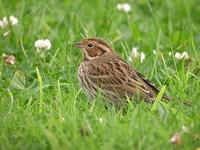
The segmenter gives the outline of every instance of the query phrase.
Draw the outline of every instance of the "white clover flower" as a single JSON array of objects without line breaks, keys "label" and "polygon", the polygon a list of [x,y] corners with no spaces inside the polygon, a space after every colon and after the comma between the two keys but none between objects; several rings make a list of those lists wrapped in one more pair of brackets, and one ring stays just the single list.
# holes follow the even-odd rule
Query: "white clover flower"
[{"label": "white clover flower", "polygon": [[51,47],[51,42],[47,39],[40,39],[34,42],[36,43],[34,44],[37,49],[38,52],[42,50],[45,51],[45,50],[49,50]]},{"label": "white clover flower", "polygon": [[183,59],[189,59],[189,54],[187,52],[183,52],[182,55]]},{"label": "white clover flower", "polygon": [[139,57],[139,55],[138,48],[136,47],[134,47],[132,48],[131,57],[135,58]]},{"label": "white clover flower", "polygon": [[8,21],[7,17],[5,17],[1,20],[0,21],[0,28],[2,28],[2,29],[6,27],[8,25]]},{"label": "white clover flower", "polygon": [[131,54],[128,58],[128,60],[132,62],[134,58],[136,59],[140,59],[140,62],[143,62],[145,58],[145,54],[143,52],[139,52],[137,47],[133,47],[132,50]]},{"label": "white clover flower", "polygon": [[143,62],[145,58],[145,55],[142,51],[140,54],[140,61]]},{"label": "white clover flower", "polygon": [[11,15],[9,18],[10,23],[13,27],[14,26],[18,24],[18,20],[15,16]]},{"label": "white clover flower", "polygon": [[125,11],[123,12],[127,13],[131,11],[131,5],[127,3],[120,3],[122,4],[117,4],[117,10],[121,11]]},{"label": "white clover flower", "polygon": [[179,60],[183,59],[182,58],[182,57],[181,53],[177,52],[175,54],[175,58]]},{"label": "white clover flower", "polygon": [[3,59],[4,57],[4,62],[7,64],[14,65],[16,63],[16,59],[14,55],[5,55],[4,53]]},{"label": "white clover flower", "polygon": [[175,144],[181,144],[181,134],[180,133],[176,133],[171,137],[170,142],[170,143]]},{"label": "white clover flower", "polygon": [[185,60],[189,59],[189,56],[187,52],[179,53],[181,52],[177,52],[175,54],[175,58],[178,60],[186,59]]}]

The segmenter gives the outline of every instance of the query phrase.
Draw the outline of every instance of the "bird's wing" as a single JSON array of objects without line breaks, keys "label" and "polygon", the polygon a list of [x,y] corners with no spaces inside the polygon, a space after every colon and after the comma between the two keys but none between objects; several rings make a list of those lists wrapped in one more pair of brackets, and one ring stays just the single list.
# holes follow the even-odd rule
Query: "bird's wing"
[{"label": "bird's wing", "polygon": [[92,63],[90,67],[92,67],[88,73],[88,76],[92,82],[96,84],[99,87],[105,90],[115,92],[121,97],[132,97],[136,95],[140,95],[148,101],[151,102],[159,91],[150,81],[144,78],[141,74],[137,72],[130,66],[122,60],[120,59],[113,59],[115,60],[105,62],[97,65],[95,67]]},{"label": "bird's wing", "polygon": [[[136,71],[137,74],[145,83],[156,95],[155,96],[161,91],[156,87],[157,86],[153,83],[148,79],[144,77],[141,73],[137,72]],[[169,95],[165,94],[164,93],[163,98],[166,100],[171,100],[171,97]]]}]

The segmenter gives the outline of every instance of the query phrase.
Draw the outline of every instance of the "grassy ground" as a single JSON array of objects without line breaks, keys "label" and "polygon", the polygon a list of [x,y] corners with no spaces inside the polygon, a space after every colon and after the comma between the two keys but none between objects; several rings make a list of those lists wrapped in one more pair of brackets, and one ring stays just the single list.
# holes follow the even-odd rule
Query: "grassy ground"
[{"label": "grassy ground", "polygon": [[[0,54],[12,54],[16,56],[17,61],[14,66],[5,64],[1,56],[0,63],[0,149],[79,149],[186,149],[190,150],[200,147],[200,51],[200,4],[199,0],[129,0],[133,10],[128,14],[116,10],[117,1],[113,0],[67,0],[63,1],[51,0],[0,0],[0,17],[15,15],[19,20],[18,25],[12,28],[10,34],[4,37],[5,29],[0,29]],[[81,51],[73,47],[72,43],[77,41],[86,36],[96,36],[107,40],[123,58],[127,60],[133,46],[137,47],[147,55],[143,63],[136,61],[131,64],[160,87],[166,85],[166,89],[174,99],[171,103],[164,104],[159,102],[153,105],[142,103],[129,103],[126,112],[116,111],[110,105],[107,110],[99,100],[92,104],[87,104],[87,99],[80,89],[77,77],[77,70],[82,58]],[[47,53],[46,58],[39,58],[33,43],[40,38],[48,38],[52,44],[52,48]],[[174,53],[178,51],[188,51],[192,61],[179,61],[174,58]],[[182,139],[182,143],[178,145],[168,142],[173,134],[179,132]],[[189,101],[192,105],[184,105],[182,101]],[[153,49],[157,49],[157,56],[153,55]],[[183,131],[183,125],[187,128],[188,132]],[[173,56],[168,56],[168,52],[172,52]],[[19,79],[23,81],[24,85],[20,83]]]}]

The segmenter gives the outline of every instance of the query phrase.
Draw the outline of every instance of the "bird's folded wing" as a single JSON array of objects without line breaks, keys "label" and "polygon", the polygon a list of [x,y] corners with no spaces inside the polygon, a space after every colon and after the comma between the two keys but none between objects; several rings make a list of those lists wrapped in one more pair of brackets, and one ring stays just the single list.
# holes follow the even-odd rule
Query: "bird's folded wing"
[{"label": "bird's folded wing", "polygon": [[[96,69],[90,69],[94,71],[90,72],[88,76],[91,81],[96,84],[96,86],[105,90],[116,92],[120,97],[132,97],[137,94],[141,95],[146,99],[152,99],[156,96],[152,88],[151,90],[151,86],[154,86],[149,83],[150,85],[147,84],[145,78],[144,78],[134,70],[127,64],[122,61],[115,62],[113,61],[114,62],[105,63],[102,65],[96,66]],[[155,88],[156,92],[157,91],[159,90]]]}]

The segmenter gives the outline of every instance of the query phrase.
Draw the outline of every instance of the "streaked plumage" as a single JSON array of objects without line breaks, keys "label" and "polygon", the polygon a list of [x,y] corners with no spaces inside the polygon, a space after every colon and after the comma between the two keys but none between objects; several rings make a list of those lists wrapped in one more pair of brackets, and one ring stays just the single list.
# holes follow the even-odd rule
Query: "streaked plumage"
[{"label": "streaked plumage", "polygon": [[87,38],[76,44],[76,46],[82,49],[84,55],[84,59],[80,66],[78,72],[80,84],[83,89],[88,96],[88,97],[92,99],[96,97],[99,92],[106,99],[111,100],[112,103],[119,105],[123,102],[128,98],[134,99],[135,96],[139,96],[143,98],[148,102],[153,102],[155,98],[159,91],[154,84],[153,84],[141,74],[134,69],[117,55],[108,44],[104,41],[100,39],[94,38]]}]

